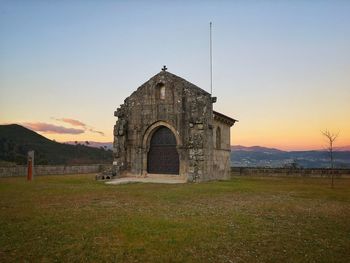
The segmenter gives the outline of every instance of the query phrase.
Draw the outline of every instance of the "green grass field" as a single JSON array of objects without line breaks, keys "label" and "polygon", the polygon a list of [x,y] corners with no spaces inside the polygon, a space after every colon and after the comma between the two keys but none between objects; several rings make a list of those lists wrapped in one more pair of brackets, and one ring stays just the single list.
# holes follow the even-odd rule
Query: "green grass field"
[{"label": "green grass field", "polygon": [[74,175],[70,176],[46,176],[36,177],[34,182],[26,182],[24,178],[0,178],[0,262],[350,262],[350,179],[336,179],[335,189],[331,189],[329,180],[310,178],[235,178],[230,181],[177,185],[146,184],[108,185],[94,180],[94,175]]}]

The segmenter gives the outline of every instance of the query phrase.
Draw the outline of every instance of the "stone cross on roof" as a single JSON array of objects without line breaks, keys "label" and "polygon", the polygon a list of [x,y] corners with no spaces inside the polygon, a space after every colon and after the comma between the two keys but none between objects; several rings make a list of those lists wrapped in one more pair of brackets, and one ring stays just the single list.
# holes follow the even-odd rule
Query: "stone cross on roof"
[{"label": "stone cross on roof", "polygon": [[164,65],[162,69],[160,70],[165,71],[168,69],[165,65]]}]

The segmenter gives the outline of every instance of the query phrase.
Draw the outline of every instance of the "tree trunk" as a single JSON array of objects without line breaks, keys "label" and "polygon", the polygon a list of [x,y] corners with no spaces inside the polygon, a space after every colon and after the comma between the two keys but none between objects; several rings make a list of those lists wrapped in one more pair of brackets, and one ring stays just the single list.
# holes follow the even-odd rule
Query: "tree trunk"
[{"label": "tree trunk", "polygon": [[334,169],[333,160],[333,153],[332,142],[331,145],[330,153],[331,157],[331,188],[334,188],[334,178],[333,167]]}]

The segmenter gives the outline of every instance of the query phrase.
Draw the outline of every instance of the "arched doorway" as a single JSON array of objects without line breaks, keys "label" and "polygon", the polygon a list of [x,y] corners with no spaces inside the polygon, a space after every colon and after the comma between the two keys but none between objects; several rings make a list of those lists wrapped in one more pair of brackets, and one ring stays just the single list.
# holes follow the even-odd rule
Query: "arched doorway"
[{"label": "arched doorway", "polygon": [[153,174],[179,174],[179,155],[176,148],[176,139],[174,135],[170,129],[164,126],[160,126],[153,134],[150,142],[150,146],[149,151],[147,157],[147,172]]}]

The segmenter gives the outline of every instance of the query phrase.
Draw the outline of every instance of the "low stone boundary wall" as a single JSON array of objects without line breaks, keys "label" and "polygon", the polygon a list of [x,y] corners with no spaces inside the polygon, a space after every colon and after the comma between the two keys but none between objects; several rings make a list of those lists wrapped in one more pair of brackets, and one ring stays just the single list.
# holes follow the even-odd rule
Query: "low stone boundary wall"
[{"label": "low stone boundary wall", "polygon": [[[34,176],[39,175],[54,175],[73,174],[96,173],[103,171],[112,167],[112,165],[102,164],[93,164],[91,165],[34,165]],[[27,175],[27,165],[18,165],[16,166],[0,166],[0,177],[23,176]]]},{"label": "low stone boundary wall", "polygon": [[270,168],[248,167],[231,167],[231,175],[234,176],[279,176],[302,177],[327,177],[332,175],[339,177],[350,178],[350,169],[335,169],[313,168],[299,168],[295,169],[291,168]]}]

